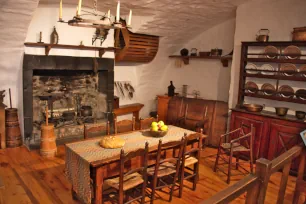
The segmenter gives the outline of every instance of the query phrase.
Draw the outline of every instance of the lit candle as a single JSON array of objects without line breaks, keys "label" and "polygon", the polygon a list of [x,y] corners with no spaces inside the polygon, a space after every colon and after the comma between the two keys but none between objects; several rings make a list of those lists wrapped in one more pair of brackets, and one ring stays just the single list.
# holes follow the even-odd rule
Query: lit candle
[{"label": "lit candle", "polygon": [[108,14],[107,16],[110,20],[110,10],[108,10]]},{"label": "lit candle", "polygon": [[77,12],[78,14],[79,17],[81,13],[82,0],[79,0]]},{"label": "lit candle", "polygon": [[62,0],[60,0],[60,4],[59,13],[59,20],[62,20]]},{"label": "lit candle", "polygon": [[120,22],[120,1],[118,1],[117,8],[116,18],[116,22]]},{"label": "lit candle", "polygon": [[132,25],[131,24],[132,14],[132,10],[130,10],[128,22],[128,26]]}]

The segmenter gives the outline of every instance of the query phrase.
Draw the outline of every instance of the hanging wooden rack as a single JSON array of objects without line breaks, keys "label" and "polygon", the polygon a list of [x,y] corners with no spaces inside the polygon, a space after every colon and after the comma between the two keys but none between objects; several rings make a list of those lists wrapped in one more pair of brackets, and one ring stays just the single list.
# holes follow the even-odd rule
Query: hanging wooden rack
[{"label": "hanging wooden rack", "polygon": [[48,56],[51,49],[54,48],[72,49],[83,50],[87,50],[98,51],[99,53],[99,57],[101,58],[106,51],[117,51],[115,50],[119,48],[111,47],[104,48],[102,47],[98,47],[79,45],[74,45],[56,44],[38,43],[27,42],[23,45],[30,47],[45,47],[45,55]]}]

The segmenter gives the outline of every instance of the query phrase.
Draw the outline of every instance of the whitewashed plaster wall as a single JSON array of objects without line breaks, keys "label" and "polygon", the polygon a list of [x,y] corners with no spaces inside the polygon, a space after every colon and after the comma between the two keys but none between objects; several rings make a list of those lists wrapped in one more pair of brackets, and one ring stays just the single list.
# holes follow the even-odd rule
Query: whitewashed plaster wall
[{"label": "whitewashed plaster wall", "polygon": [[12,89],[11,90],[12,100],[12,106],[18,108],[19,117],[21,124],[21,130],[23,126],[22,120],[23,116],[22,108],[23,110],[22,93],[22,67],[24,47],[23,43],[26,37],[26,31],[29,25],[32,18],[33,13],[37,7],[38,3],[38,0],[4,0],[6,1],[1,1],[0,12],[1,13],[0,18],[0,63],[0,90],[6,90],[6,96],[4,100],[4,103],[9,106],[8,88]]},{"label": "whitewashed plaster wall", "polygon": [[[292,40],[291,33],[294,27],[299,27],[306,26],[305,20],[306,18],[306,0],[272,0],[268,1],[264,0],[254,0],[245,4],[238,6],[236,16],[236,27],[234,45],[234,56],[231,71],[231,76],[230,97],[229,104],[230,108],[235,107],[237,103],[239,78],[239,72],[241,48],[241,41],[255,41],[255,35],[260,28],[268,28],[270,31],[270,41],[288,41]],[[283,102],[274,101],[259,99],[261,100],[254,100],[256,99],[246,97],[246,102],[250,102],[268,105],[267,110],[274,110],[270,107],[283,106],[288,107],[292,110],[305,110],[306,106],[302,105]],[[296,89],[301,86],[301,82],[287,84],[292,86]],[[261,84],[262,80],[257,82]],[[289,112],[293,115],[293,111]]]},{"label": "whitewashed plaster wall", "polygon": [[[230,68],[231,64],[229,62],[229,67],[223,67],[220,60],[202,59],[190,59],[189,65],[182,65],[182,67],[175,67],[175,59],[170,59],[170,62],[166,69],[165,73],[163,76],[162,87],[166,93],[167,91],[167,86],[171,83],[168,83],[172,80],[176,88],[176,92],[181,93],[183,84],[188,85],[188,92],[192,98],[191,94],[194,89],[200,91],[200,97],[212,100],[228,101],[230,80]],[[223,55],[231,52],[233,48],[235,27],[235,19],[230,19],[207,30],[185,44],[182,48],[186,48],[190,51],[191,48],[197,48],[198,51],[209,51],[213,48],[218,48],[223,50]],[[180,55],[179,50],[175,54]]]}]

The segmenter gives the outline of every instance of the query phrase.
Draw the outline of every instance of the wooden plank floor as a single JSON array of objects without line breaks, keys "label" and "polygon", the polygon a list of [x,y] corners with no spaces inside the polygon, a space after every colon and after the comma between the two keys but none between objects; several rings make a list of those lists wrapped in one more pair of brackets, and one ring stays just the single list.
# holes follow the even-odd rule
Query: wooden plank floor
[{"label": "wooden plank floor", "polygon": [[[24,147],[10,149],[0,150],[0,176],[4,185],[4,189],[0,189],[0,203],[5,204],[32,203],[37,204],[41,203],[46,204],[66,204],[79,203],[71,198],[71,186],[65,177],[64,170],[64,146],[58,148],[58,156],[52,159],[45,159],[40,156],[38,151],[29,151]],[[197,203],[215,194],[228,186],[226,183],[226,176],[220,172],[214,173],[212,170],[216,155],[216,150],[211,148],[206,148],[202,153],[200,169],[200,179],[195,192],[185,187],[182,200],[176,197],[178,192],[176,191],[172,203],[179,204],[184,204]],[[266,203],[276,203],[279,182],[280,184],[281,173],[277,173],[272,175],[267,194]],[[289,176],[288,185],[285,197],[285,203],[291,203],[295,184],[295,177]],[[160,192],[158,194],[161,198],[153,203],[167,203],[168,194]],[[244,203],[244,194],[231,203]],[[238,175],[233,177],[231,184],[236,182],[244,176]],[[234,170],[234,174],[240,174],[239,171]],[[186,186],[190,187],[189,182],[185,182]]]}]

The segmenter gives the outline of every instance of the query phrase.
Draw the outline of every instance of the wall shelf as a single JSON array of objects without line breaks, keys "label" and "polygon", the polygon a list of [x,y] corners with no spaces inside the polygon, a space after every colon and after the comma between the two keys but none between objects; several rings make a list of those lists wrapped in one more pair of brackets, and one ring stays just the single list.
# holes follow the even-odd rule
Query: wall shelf
[{"label": "wall shelf", "polygon": [[189,64],[189,59],[215,59],[220,60],[224,67],[228,67],[228,61],[232,60],[232,56],[231,55],[222,57],[223,56],[186,56],[174,55],[170,55],[169,58],[179,58],[183,60],[184,64]]},{"label": "wall shelf", "polygon": [[47,56],[52,48],[72,49],[81,50],[87,50],[98,51],[99,53],[99,57],[101,58],[106,51],[114,51],[119,48],[111,47],[106,47],[108,48],[99,47],[87,46],[79,45],[74,45],[56,44],[38,43],[27,42],[23,45],[30,47],[44,47],[45,49],[45,55]]}]

